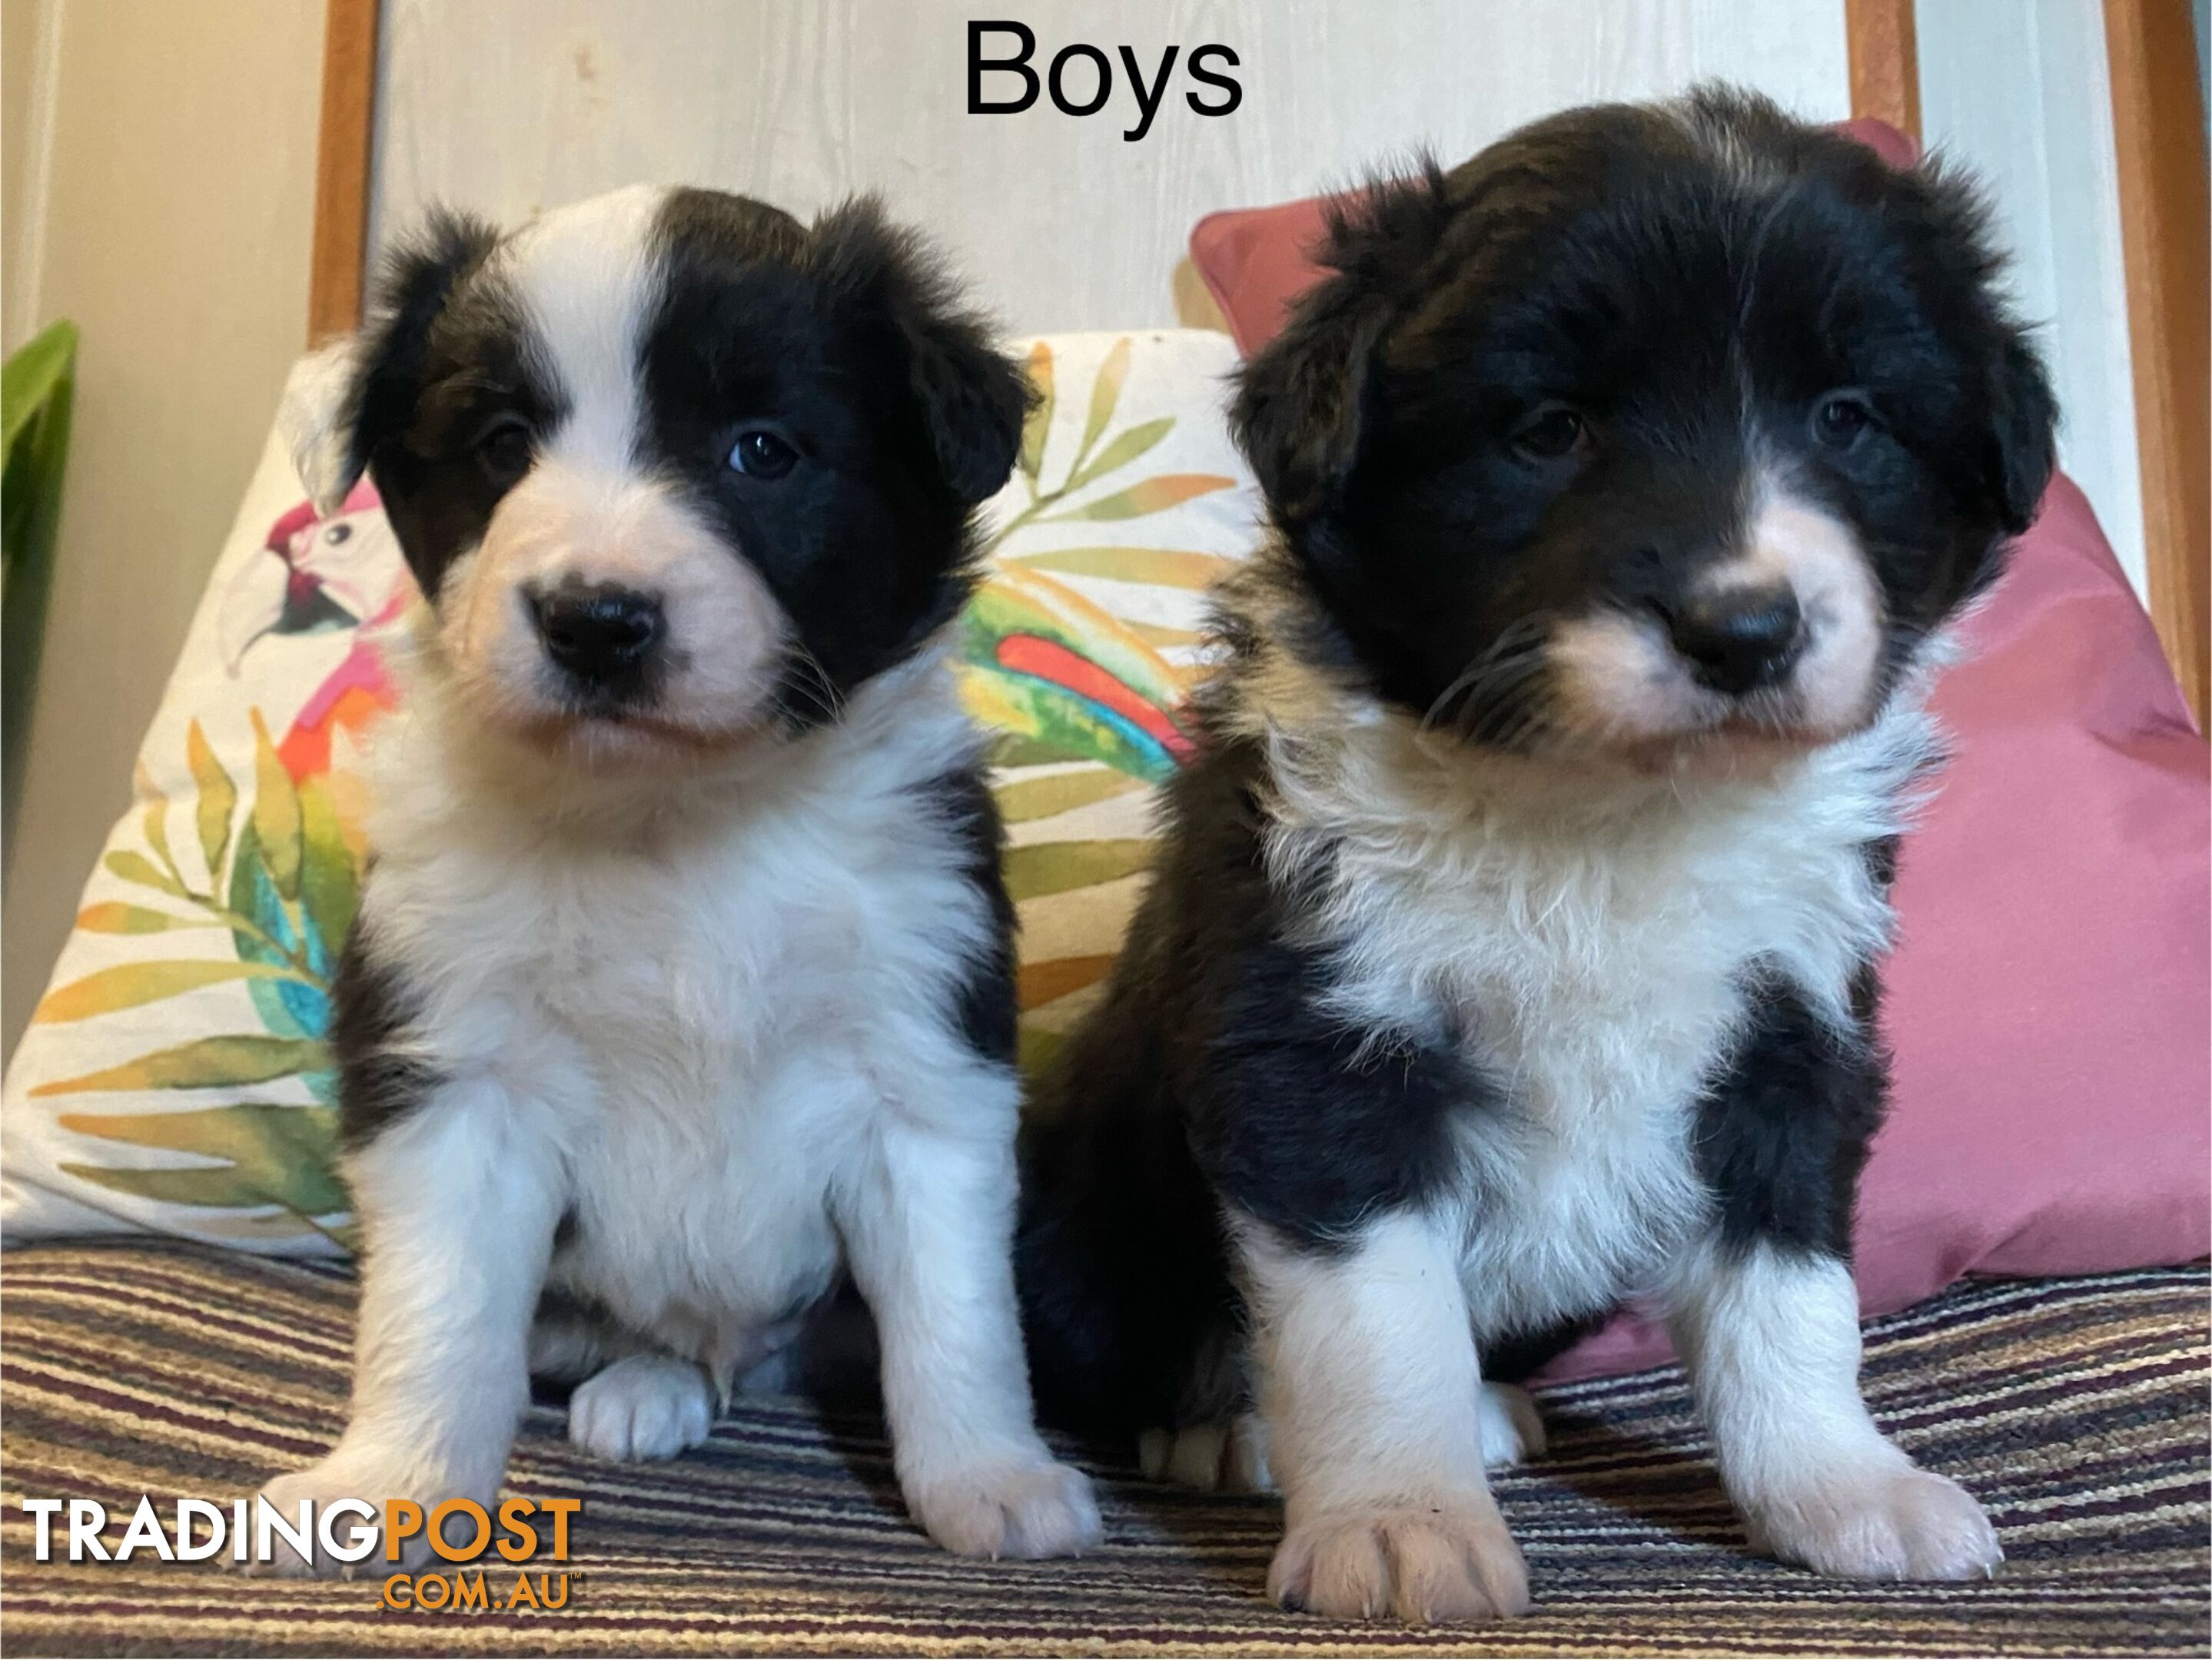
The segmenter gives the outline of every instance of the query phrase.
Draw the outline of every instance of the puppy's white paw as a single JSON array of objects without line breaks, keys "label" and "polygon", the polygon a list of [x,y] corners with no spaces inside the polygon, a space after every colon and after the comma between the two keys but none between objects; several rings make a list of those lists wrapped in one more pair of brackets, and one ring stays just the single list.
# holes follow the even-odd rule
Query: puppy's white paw
[{"label": "puppy's white paw", "polygon": [[2003,1556],[1994,1530],[1978,1503],[1954,1482],[1900,1461],[1834,1473],[1830,1478],[1746,1508],[1747,1528],[1754,1548],[1831,1576],[1864,1580],[1952,1581],[1993,1578]]},{"label": "puppy's white paw", "polygon": [[708,1439],[715,1411],[715,1399],[704,1371],[697,1365],[665,1355],[639,1354],[623,1357],[575,1388],[569,1405],[568,1432],[571,1442],[603,1458],[616,1461],[668,1459]]},{"label": "puppy's white paw", "polygon": [[1270,1596],[1287,1608],[1347,1620],[1390,1617],[1417,1625],[1508,1617],[1525,1613],[1529,1604],[1525,1563],[1488,1495],[1476,1493],[1431,1504],[1339,1509],[1302,1518],[1290,1529],[1273,1558],[1267,1583]]},{"label": "puppy's white paw", "polygon": [[1139,1439],[1139,1466],[1147,1476],[1208,1492],[1256,1493],[1273,1492],[1264,1422],[1256,1413],[1247,1412],[1227,1421],[1188,1426],[1180,1430],[1148,1430]]},{"label": "puppy's white paw", "polygon": [[[343,1577],[419,1567],[431,1555],[427,1530],[404,1541],[399,1564],[386,1562],[380,1528],[349,1514],[331,1529],[340,1544],[351,1542],[357,1529],[365,1528],[377,1538],[373,1548],[353,1563],[331,1558],[319,1548],[319,1527],[327,1505],[342,1499],[356,1498],[368,1505],[380,1519],[386,1500],[410,1498],[421,1505],[426,1515],[452,1493],[422,1493],[419,1476],[394,1461],[392,1475],[380,1475],[361,1458],[335,1454],[315,1466],[272,1478],[257,1495],[290,1522],[297,1522],[301,1500],[312,1500],[315,1532],[310,1535],[310,1553],[303,1556],[279,1533],[271,1532],[270,1560],[248,1560],[247,1572],[286,1578]],[[248,1527],[258,1539],[258,1507],[248,1505]]]},{"label": "puppy's white paw", "polygon": [[1031,1559],[1076,1555],[1100,1542],[1103,1527],[1090,1480],[1079,1471],[1042,1456],[985,1464],[907,1484],[908,1506],[930,1535],[946,1549],[967,1557]]},{"label": "puppy's white paw", "polygon": [[1494,1468],[1525,1462],[1543,1455],[1548,1440],[1535,1402],[1525,1389],[1511,1384],[1484,1383],[1478,1403],[1478,1426],[1485,1465]]}]

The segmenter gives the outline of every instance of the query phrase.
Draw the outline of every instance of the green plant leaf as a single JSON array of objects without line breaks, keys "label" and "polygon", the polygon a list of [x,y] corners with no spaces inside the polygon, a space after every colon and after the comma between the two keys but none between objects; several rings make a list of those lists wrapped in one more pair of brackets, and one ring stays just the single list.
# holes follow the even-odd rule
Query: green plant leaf
[{"label": "green plant leaf", "polygon": [[40,1001],[31,1018],[33,1023],[52,1024],[80,1020],[177,996],[207,986],[247,978],[283,976],[287,971],[257,963],[157,959],[122,964],[98,971],[52,990]]},{"label": "green plant leaf", "polygon": [[52,398],[59,386],[72,375],[78,335],[74,324],[63,320],[52,324],[11,355],[0,368],[0,453],[12,453],[21,434]]},{"label": "green plant leaf", "polygon": [[1140,788],[1140,779],[1102,766],[1012,781],[999,785],[994,793],[1001,817],[1009,823],[1019,823],[1051,817]]},{"label": "green plant leaf", "polygon": [[182,916],[120,902],[102,902],[87,907],[78,914],[75,924],[77,929],[95,933],[135,935],[216,926],[214,919],[204,915]]},{"label": "green plant leaf", "polygon": [[1020,964],[1018,978],[1018,1006],[1024,1010],[1037,1008],[1097,983],[1109,973],[1117,959],[1115,953],[1057,958]]},{"label": "green plant leaf", "polygon": [[298,786],[302,856],[301,891],[305,907],[325,955],[334,959],[349,930],[358,902],[358,874],[334,804],[322,781],[310,776]]},{"label": "green plant leaf", "polygon": [[1237,568],[1238,562],[1223,556],[1197,551],[1122,545],[1048,550],[1006,556],[1024,568],[1200,591]]},{"label": "green plant leaf", "polygon": [[4,444],[0,446],[0,838],[12,842],[39,677],[44,630],[54,577],[58,529],[72,422],[76,329],[66,320],[57,320],[9,355],[0,369],[0,427],[4,427]]},{"label": "green plant leaf", "polygon": [[1019,467],[1034,487],[1041,469],[1054,407],[1054,361],[1049,344],[1041,339],[1032,345],[1025,371],[1036,395],[1025,416],[1019,448]]},{"label": "green plant leaf", "polygon": [[[1134,635],[1149,645],[1158,649],[1194,646],[1204,642],[1207,636],[1203,630],[1179,628],[1132,619],[1127,623]],[[1203,666],[1196,668],[1184,668],[1182,672],[1194,678],[1202,677],[1205,672]]]},{"label": "green plant leaf", "polygon": [[1041,1080],[1066,1040],[1064,1034],[1034,1027],[1025,1024],[1018,1029],[1018,1067],[1026,1079],[1033,1085]]},{"label": "green plant leaf", "polygon": [[61,1127],[82,1136],[222,1161],[194,1167],[124,1169],[75,1163],[61,1165],[69,1173],[103,1186],[163,1203],[228,1208],[279,1206],[307,1218],[347,1210],[350,1201],[336,1170],[337,1111],[325,1107],[240,1103],[196,1110],[147,1115],[63,1114],[57,1119]]},{"label": "green plant leaf", "polygon": [[[989,735],[988,763],[995,768],[1010,769],[1039,764],[1064,763],[1073,758],[1060,744],[1040,733],[999,726]],[[973,678],[980,679],[985,672],[976,670]],[[967,689],[963,683],[963,696]]]},{"label": "green plant leaf", "polygon": [[1066,489],[1071,492],[1142,457],[1164,439],[1175,425],[1175,417],[1163,417],[1126,429],[1116,436],[1071,479]]},{"label": "green plant leaf", "polygon": [[329,1067],[328,1047],[320,1040],[252,1035],[212,1036],[149,1053],[126,1063],[71,1079],[51,1081],[31,1087],[27,1094],[40,1098],[79,1093],[178,1088],[238,1087]]},{"label": "green plant leaf", "polygon": [[1197,474],[1162,474],[1079,508],[1043,517],[1038,523],[1120,520],[1162,512],[1206,494],[1234,488],[1236,480],[1224,476]]},{"label": "green plant leaf", "polygon": [[1005,858],[1005,873],[1009,893],[1017,902],[1109,882],[1149,867],[1155,845],[1146,838],[1048,842],[1010,848]]},{"label": "green plant leaf", "polygon": [[[231,939],[239,958],[301,969],[312,977],[323,973],[327,965],[318,961],[319,944],[308,917],[287,905],[277,891],[260,848],[255,818],[248,813],[238,826],[230,858],[231,884],[228,909],[243,926],[234,926]],[[328,1022],[328,993],[318,988],[287,981],[255,981],[247,985],[267,1031],[297,1039],[320,1037]]]},{"label": "green plant leaf", "polygon": [[219,891],[222,885],[222,874],[237,799],[235,786],[209,745],[199,721],[193,720],[187,729],[186,745],[188,763],[198,787],[197,827],[212,888]]},{"label": "green plant leaf", "polygon": [[167,799],[141,761],[135,768],[134,778],[137,792],[147,803],[142,823],[142,830],[147,842],[155,852],[162,866],[170,870],[175,869],[175,862],[167,841],[166,826]]},{"label": "green plant leaf", "polygon": [[137,851],[123,849],[108,853],[103,859],[105,868],[123,879],[149,887],[180,898],[191,897],[181,885]]},{"label": "green plant leaf", "polygon": [[262,858],[278,895],[288,903],[299,898],[301,864],[300,805],[294,781],[278,757],[258,708],[251,712],[256,745],[256,794],[252,816]]},{"label": "green plant leaf", "polygon": [[1131,353],[1131,341],[1123,336],[1109,352],[1093,381],[1084,433],[1070,475],[1081,467],[1097,440],[1112,419],[1127,373]]}]

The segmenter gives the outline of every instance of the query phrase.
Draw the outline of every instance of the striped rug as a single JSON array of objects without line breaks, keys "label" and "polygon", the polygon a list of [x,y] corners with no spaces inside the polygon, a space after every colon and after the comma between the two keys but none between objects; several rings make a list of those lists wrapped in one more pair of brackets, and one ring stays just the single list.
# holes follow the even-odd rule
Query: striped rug
[{"label": "striped rug", "polygon": [[1536,1611],[1518,1623],[1441,1633],[1335,1625],[1273,1609],[1260,1592],[1279,1517],[1269,1501],[1205,1499],[1102,1469],[1110,1543],[1079,1563],[977,1566],[935,1551],[902,1516],[879,1426],[780,1400],[743,1403],[702,1449],[669,1465],[616,1469],[570,1451],[553,1408],[532,1411],[510,1475],[520,1494],[580,1499],[568,1606],[556,1612],[386,1612],[374,1580],[306,1584],[250,1578],[203,1565],[36,1566],[24,1496],[94,1497],[114,1511],[111,1544],[138,1494],[225,1496],[320,1452],[341,1427],[352,1287],[336,1270],[143,1245],[23,1249],[0,1261],[0,1644],[10,1653],[1077,1654],[1557,1653],[2203,1654],[2208,1650],[2207,1278],[2200,1268],[2051,1282],[1976,1281],[1870,1328],[1865,1380],[1876,1416],[1925,1462],[1962,1481],[1990,1507],[2009,1560],[1994,1582],[1953,1588],[1845,1586],[1747,1556],[1705,1458],[1677,1370],[1554,1389],[1545,1398],[1553,1453],[1498,1482],[1502,1506],[1528,1553]]}]

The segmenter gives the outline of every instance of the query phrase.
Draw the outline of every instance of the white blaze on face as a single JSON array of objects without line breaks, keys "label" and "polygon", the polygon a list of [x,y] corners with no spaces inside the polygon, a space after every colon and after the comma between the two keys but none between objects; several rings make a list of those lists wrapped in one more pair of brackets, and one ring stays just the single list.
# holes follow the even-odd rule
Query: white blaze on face
[{"label": "white blaze on face", "polygon": [[757,573],[687,504],[659,482],[632,471],[612,472],[572,462],[550,461],[537,467],[498,504],[479,548],[449,569],[441,591],[438,633],[456,679],[487,714],[524,727],[556,719],[562,708],[560,684],[547,661],[529,596],[570,585],[612,586],[653,596],[663,609],[658,697],[638,713],[644,723],[707,739],[739,734],[757,721],[775,688],[784,656],[785,617]]},{"label": "white blaze on face", "polygon": [[1754,503],[1746,559],[1714,573],[1717,588],[1744,580],[1768,586],[1778,580],[1793,590],[1802,616],[1805,645],[1788,684],[1796,723],[1820,735],[1839,735],[1869,719],[1882,633],[1881,599],[1864,550],[1852,530],[1825,510],[1793,496],[1771,480],[1762,480]]},{"label": "white blaze on face", "polygon": [[1737,700],[1698,683],[1692,666],[1674,647],[1656,611],[1604,611],[1560,623],[1552,632],[1548,649],[1558,724],[1572,740],[1632,748],[1687,738],[1746,716],[1777,731],[1817,741],[1842,736],[1870,719],[1883,631],[1878,587],[1856,534],[1835,516],[1763,477],[1751,491],[1739,551],[1694,575],[1691,592],[1700,598],[1787,587],[1802,613],[1804,644],[1796,662],[1782,683]]},{"label": "white blaze on face", "polygon": [[589,462],[611,471],[633,466],[645,419],[639,368],[641,340],[657,296],[651,256],[654,224],[667,192],[659,187],[638,185],[574,204],[541,216],[516,233],[499,253],[501,272],[520,300],[534,338],[550,361],[543,365],[564,393],[568,413],[540,448],[548,461]]},{"label": "white blaze on face", "polygon": [[537,435],[535,465],[498,504],[477,548],[449,566],[439,593],[439,636],[457,684],[486,716],[520,727],[544,727],[562,719],[565,698],[537,628],[532,596],[566,586],[630,589],[659,603],[663,620],[652,702],[636,711],[636,726],[666,735],[706,740],[740,734],[761,719],[779,678],[789,623],[757,570],[685,496],[652,468],[640,350],[658,297],[651,245],[665,191],[641,185],[556,211],[525,228],[498,252],[496,271],[518,303],[533,353],[530,368],[555,391],[563,412],[550,431]]}]

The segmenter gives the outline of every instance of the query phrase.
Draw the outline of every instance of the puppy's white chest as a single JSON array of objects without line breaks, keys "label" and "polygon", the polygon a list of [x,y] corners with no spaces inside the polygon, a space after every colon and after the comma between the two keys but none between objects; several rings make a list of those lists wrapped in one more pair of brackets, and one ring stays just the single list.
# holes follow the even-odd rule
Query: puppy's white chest
[{"label": "puppy's white chest", "polygon": [[1782,973],[1816,1000],[1841,1010],[1852,970],[1881,943],[1888,913],[1865,867],[1866,804],[1838,805],[1832,781],[1766,801],[1763,815],[1676,816],[1593,836],[1530,834],[1526,824],[1478,817],[1344,855],[1335,911],[1356,965],[1336,994],[1358,1018],[1390,1025],[1420,1009],[1502,1098],[1501,1106],[1468,1111],[1459,1128],[1467,1170],[1464,1275],[1476,1329],[1493,1333],[1585,1315],[1649,1284],[1706,1214],[1710,1198],[1696,1171],[1693,1144],[1698,1102],[1736,1048],[1755,974]]},{"label": "puppy's white chest", "polygon": [[[1738,977],[1745,942],[1729,939],[1692,897],[1623,892],[1602,876],[1570,874],[1538,909],[1495,890],[1440,902],[1457,911],[1462,949],[1439,968],[1436,988],[1469,1061],[1504,1098],[1503,1112],[1470,1112],[1461,1129],[1471,1181],[1464,1273],[1477,1329],[1492,1331],[1572,1317],[1609,1303],[1647,1280],[1705,1213],[1691,1147],[1697,1099],[1737,1031],[1746,1000]],[[1577,891],[1586,879],[1606,891]]]},{"label": "puppy's white chest", "polygon": [[421,1042],[443,1077],[494,1082],[521,1132],[551,1152],[566,1188],[554,1279],[680,1351],[707,1359],[741,1353],[744,1335],[825,1289],[840,1256],[830,1208],[889,1110],[940,1117],[1013,1111],[1008,1080],[963,1041],[954,1011],[961,978],[989,943],[988,899],[966,875],[964,848],[930,808],[927,772],[846,778],[842,787],[716,798],[688,816],[640,822],[618,836],[504,819],[495,835],[419,834],[400,816],[364,903],[371,933],[406,972]]},{"label": "puppy's white chest", "polygon": [[824,1288],[837,1257],[823,1195],[864,1122],[868,1101],[855,1073],[799,1035],[832,1038],[838,1006],[861,1000],[847,985],[867,972],[835,904],[798,886],[765,893],[735,847],[532,860],[511,878],[509,903],[532,908],[536,927],[514,934],[512,954],[489,973],[477,1005],[510,1012],[484,1060],[514,1088],[561,1150],[571,1187],[556,1276],[632,1324],[706,1360],[734,1350],[748,1330]]},{"label": "puppy's white chest", "polygon": [[788,949],[793,921],[726,883],[711,863],[626,859],[585,861],[542,875],[546,886],[538,929],[508,967],[507,978],[520,1011],[515,1042],[573,1043],[601,1101],[611,1106],[632,1100],[649,1108],[704,1107],[737,1082],[762,1031],[774,1025],[775,962]]}]

